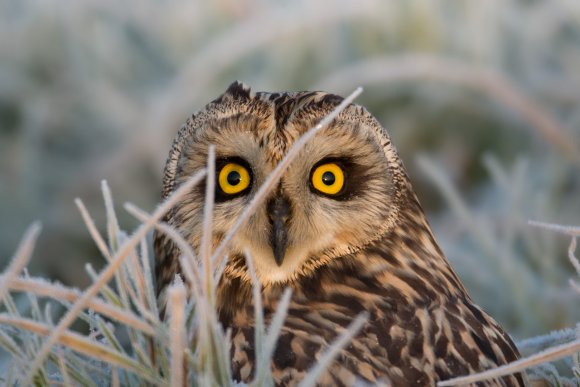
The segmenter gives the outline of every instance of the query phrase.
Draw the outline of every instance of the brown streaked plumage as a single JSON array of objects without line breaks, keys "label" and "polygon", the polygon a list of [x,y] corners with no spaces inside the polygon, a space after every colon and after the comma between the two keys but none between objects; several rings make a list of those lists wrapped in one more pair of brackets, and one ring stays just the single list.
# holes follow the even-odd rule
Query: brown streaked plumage
[{"label": "brown streaked plumage", "polygon": [[[515,360],[519,354],[508,334],[490,317],[474,304],[437,244],[389,135],[363,107],[351,104],[327,127],[321,130],[286,171],[278,186],[232,241],[227,266],[218,287],[218,312],[224,328],[232,328],[232,356],[233,376],[240,381],[251,381],[254,374],[253,310],[250,280],[242,253],[245,247],[252,253],[257,275],[261,283],[265,316],[270,319],[285,286],[292,288],[293,294],[288,313],[272,362],[276,386],[294,385],[301,379],[328,345],[361,311],[367,311],[369,319],[351,343],[319,380],[320,385],[352,385],[357,379],[369,383],[389,381],[396,386],[434,385],[437,381],[480,371]],[[272,93],[253,93],[243,84],[235,82],[225,93],[187,121],[174,141],[165,170],[163,195],[167,196],[183,181],[205,164],[209,145],[216,145],[216,174],[230,162],[249,170],[250,185],[238,194],[227,194],[217,186],[214,214],[214,238],[216,245],[294,141],[340,103],[342,97],[322,92]],[[204,191],[202,187],[192,192],[167,215],[166,221],[178,230],[196,250],[200,243],[203,212]],[[180,270],[177,247],[163,235],[157,233],[155,240],[157,286],[161,305],[164,301],[164,290]],[[312,176],[317,166],[335,163],[344,174],[344,185],[338,193],[323,193],[317,189]],[[521,374],[491,381],[480,385],[520,386],[525,384]],[[325,175],[328,187],[336,181],[337,174]],[[227,174],[236,185],[240,176]]]}]

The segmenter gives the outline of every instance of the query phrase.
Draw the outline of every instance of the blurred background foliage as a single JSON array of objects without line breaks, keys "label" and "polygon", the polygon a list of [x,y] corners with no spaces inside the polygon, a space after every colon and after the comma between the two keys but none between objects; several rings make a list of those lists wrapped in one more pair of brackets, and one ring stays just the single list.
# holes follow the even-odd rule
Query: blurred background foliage
[{"label": "blurred background foliage", "polygon": [[[518,339],[573,325],[580,320],[579,295],[568,286],[573,271],[566,257],[568,239],[527,225],[528,218],[563,224],[580,224],[580,3],[574,0],[487,0],[483,1],[439,0],[276,1],[254,0],[187,1],[87,0],[74,2],[51,0],[0,0],[0,268],[5,266],[27,225],[39,218],[44,226],[30,272],[84,288],[90,281],[83,268],[87,261],[99,267],[103,262],[82,223],[72,199],[81,196],[104,229],[104,212],[99,189],[100,179],[108,179],[118,203],[130,200],[147,209],[159,202],[162,171],[172,138],[185,119],[218,95],[236,78],[258,91],[322,89],[345,95],[361,84],[366,90],[357,102],[368,107],[392,135],[445,252],[477,302],[499,320]],[[128,216],[120,221],[127,228],[136,223]]]}]

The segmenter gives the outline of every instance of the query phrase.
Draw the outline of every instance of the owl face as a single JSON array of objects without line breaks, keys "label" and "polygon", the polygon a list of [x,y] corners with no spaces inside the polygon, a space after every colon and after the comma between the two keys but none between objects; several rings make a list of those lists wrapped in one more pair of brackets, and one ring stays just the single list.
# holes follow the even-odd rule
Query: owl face
[{"label": "owl face", "polygon": [[[320,131],[303,149],[287,170],[276,187],[233,239],[229,251],[230,264],[225,268],[229,275],[245,276],[243,252],[246,248],[254,259],[257,276],[264,286],[293,280],[337,257],[354,252],[384,233],[396,213],[397,180],[387,152],[390,142],[383,129],[362,107],[351,105],[331,124]],[[339,97],[325,93],[251,94],[242,84],[234,84],[224,94],[187,122],[182,131],[173,162],[174,174],[169,171],[170,185],[178,184],[206,165],[209,145],[215,145],[216,154],[214,225],[214,248],[244,210],[265,180],[295,141],[310,128],[314,126],[340,102]],[[190,193],[174,210],[173,223],[195,248],[200,245],[205,187],[201,186]]]}]

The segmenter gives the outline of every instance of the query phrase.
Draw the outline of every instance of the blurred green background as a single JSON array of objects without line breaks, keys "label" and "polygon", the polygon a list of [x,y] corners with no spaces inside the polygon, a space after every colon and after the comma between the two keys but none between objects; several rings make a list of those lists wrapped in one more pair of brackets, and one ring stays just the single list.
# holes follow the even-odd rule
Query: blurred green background
[{"label": "blurred green background", "polygon": [[[233,80],[240,79],[257,91],[321,89],[345,95],[361,84],[366,90],[357,102],[366,106],[389,130],[408,169],[440,243],[476,301],[498,319],[518,339],[573,325],[580,320],[579,295],[570,288],[568,280],[576,276],[566,256],[569,239],[527,225],[527,219],[580,225],[580,3],[573,0],[534,1],[514,0],[461,1],[412,0],[308,1],[222,0],[218,1],[0,0],[0,267],[5,267],[27,225],[38,218],[44,226],[30,272],[82,288],[89,283],[83,266],[89,261],[98,268],[103,264],[72,200],[82,197],[103,231],[104,208],[99,189],[101,179],[108,179],[121,214],[121,203],[129,200],[148,210],[154,207],[160,197],[162,171],[172,138],[186,118],[224,91]],[[126,214],[120,221],[126,230],[138,223]]]}]

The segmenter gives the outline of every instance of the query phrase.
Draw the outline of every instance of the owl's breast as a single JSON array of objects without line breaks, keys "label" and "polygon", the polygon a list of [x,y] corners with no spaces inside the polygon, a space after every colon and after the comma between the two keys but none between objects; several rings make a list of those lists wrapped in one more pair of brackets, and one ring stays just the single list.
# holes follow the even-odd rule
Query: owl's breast
[{"label": "owl's breast", "polygon": [[[517,359],[517,351],[510,339],[493,320],[463,296],[452,298],[436,297],[414,300],[403,290],[382,281],[380,276],[368,277],[358,270],[356,275],[343,268],[339,279],[332,271],[315,277],[296,288],[271,362],[272,373],[276,386],[296,385],[318,361],[326,350],[360,313],[365,313],[369,318],[349,345],[342,350],[320,378],[319,385],[353,385],[357,380],[369,383],[391,382],[395,386],[433,386],[437,381],[484,370]],[[247,382],[253,380],[255,370],[254,359],[256,355],[252,312],[249,308],[232,320],[232,363],[234,378]],[[267,324],[272,318],[280,291],[265,291],[264,304]],[[492,381],[490,385],[520,386],[524,385],[520,375]]]}]

